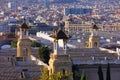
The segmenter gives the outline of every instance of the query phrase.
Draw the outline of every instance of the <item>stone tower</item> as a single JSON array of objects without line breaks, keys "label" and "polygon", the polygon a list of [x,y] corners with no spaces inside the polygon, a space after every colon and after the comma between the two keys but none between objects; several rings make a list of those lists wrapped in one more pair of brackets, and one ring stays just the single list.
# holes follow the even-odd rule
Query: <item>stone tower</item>
[{"label": "stone tower", "polygon": [[69,30],[70,20],[65,20],[65,30],[69,32]]},{"label": "stone tower", "polygon": [[25,22],[21,24],[23,25],[20,26],[20,35],[18,39],[17,46],[17,57],[21,57],[30,56],[31,52],[31,42],[28,38],[28,30],[29,28]]},{"label": "stone tower", "polygon": [[89,38],[89,48],[98,48],[99,46],[99,36],[97,36],[96,32],[92,32]]},{"label": "stone tower", "polygon": [[[66,47],[67,43],[68,36],[60,29],[61,30],[59,30],[51,35],[52,38],[54,38],[53,47],[54,45],[53,52],[52,54],[51,52],[49,63],[49,73],[50,75],[56,72],[62,71],[66,71],[72,73],[72,62],[69,55],[68,56],[66,52],[67,50],[67,45]],[[58,45],[58,41],[61,40],[63,41],[63,46],[61,49]]]}]

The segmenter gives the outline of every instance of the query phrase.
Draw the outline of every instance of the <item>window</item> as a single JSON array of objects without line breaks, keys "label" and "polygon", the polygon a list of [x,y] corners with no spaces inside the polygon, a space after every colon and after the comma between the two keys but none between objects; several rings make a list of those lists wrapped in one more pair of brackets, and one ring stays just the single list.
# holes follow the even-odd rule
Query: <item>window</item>
[{"label": "window", "polygon": [[96,41],[94,44],[94,47],[97,47],[98,43]]}]

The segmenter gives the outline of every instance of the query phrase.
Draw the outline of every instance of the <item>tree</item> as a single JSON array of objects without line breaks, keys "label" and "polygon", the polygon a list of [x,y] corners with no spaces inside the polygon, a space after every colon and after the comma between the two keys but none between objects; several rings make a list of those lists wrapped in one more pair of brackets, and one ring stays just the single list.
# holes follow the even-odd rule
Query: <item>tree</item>
[{"label": "tree", "polygon": [[60,75],[59,76],[58,80],[71,80],[71,73],[70,73],[66,71],[65,72],[61,71],[61,72],[56,73]]},{"label": "tree", "polygon": [[38,53],[40,60],[41,60],[46,63],[48,64],[48,62],[50,58],[50,51],[48,47],[41,46],[40,48],[39,46]]},{"label": "tree", "polygon": [[98,72],[99,80],[104,80],[102,69],[101,64],[98,68]]},{"label": "tree", "polygon": [[108,62],[107,69],[106,76],[106,80],[111,80],[110,68],[110,66]]},{"label": "tree", "polygon": [[59,80],[60,75],[58,74],[60,73],[55,73],[49,76],[49,80]]},{"label": "tree", "polygon": [[63,71],[58,72],[54,73],[51,75],[49,75],[49,72],[47,68],[45,67],[44,67],[41,72],[42,72],[42,76],[41,74],[40,80],[72,80],[70,79],[71,75],[71,74],[66,71],[65,72],[64,74]]},{"label": "tree", "polygon": [[89,46],[89,42],[87,41],[83,43],[84,48],[85,47],[88,47]]},{"label": "tree", "polygon": [[33,41],[31,45],[33,47],[41,47],[41,44],[34,41]]},{"label": "tree", "polygon": [[75,80],[79,80],[80,79],[79,66],[78,65],[74,65],[72,66],[73,78]]},{"label": "tree", "polygon": [[11,47],[14,48],[18,47],[17,46],[17,41],[12,41],[11,43]]},{"label": "tree", "polygon": [[6,33],[7,37],[11,38],[15,38],[15,33],[13,32],[9,32],[11,33],[7,34]]},{"label": "tree", "polygon": [[49,80],[49,72],[47,68],[45,66],[41,71],[42,73],[40,77],[40,80]]}]

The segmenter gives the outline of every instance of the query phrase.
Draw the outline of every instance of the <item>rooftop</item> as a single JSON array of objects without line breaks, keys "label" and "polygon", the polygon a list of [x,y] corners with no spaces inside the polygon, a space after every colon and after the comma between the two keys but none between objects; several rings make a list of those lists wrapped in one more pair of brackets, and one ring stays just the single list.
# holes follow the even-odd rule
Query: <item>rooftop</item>
[{"label": "rooftop", "polygon": [[[16,49],[13,49],[9,48],[7,49],[1,49],[0,52],[0,80],[16,80],[14,79],[19,80],[17,79],[22,80],[27,80],[25,79],[30,80],[38,80],[40,79],[41,71],[42,67],[43,69],[43,64],[40,65],[38,60],[33,58],[36,58],[33,56],[29,57],[31,58],[25,57],[24,57],[24,61],[20,61],[23,59],[22,57],[20,58],[19,58],[15,56],[12,55],[16,55]],[[36,50],[32,50],[32,51],[34,54],[31,55],[35,55],[35,53],[34,51]]]},{"label": "rooftop", "polygon": [[68,39],[70,37],[66,36],[68,35],[64,33],[66,32],[64,32],[60,29],[56,32],[55,32],[51,35],[49,36],[55,39]]},{"label": "rooftop", "polygon": [[75,48],[77,49],[68,49],[67,54],[69,54],[70,55],[73,62],[73,64],[107,64],[108,62],[112,64],[120,64],[120,62],[119,57],[117,52],[103,48],[77,48],[79,49]]},{"label": "rooftop", "polygon": [[28,25],[24,22],[23,22],[20,27],[20,28],[25,29],[29,29]]}]

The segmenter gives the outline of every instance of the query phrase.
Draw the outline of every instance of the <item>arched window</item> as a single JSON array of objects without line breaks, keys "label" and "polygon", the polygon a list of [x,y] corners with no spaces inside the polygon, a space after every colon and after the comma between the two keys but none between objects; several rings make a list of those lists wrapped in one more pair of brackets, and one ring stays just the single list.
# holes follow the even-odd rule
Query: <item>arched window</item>
[{"label": "arched window", "polygon": [[62,74],[65,75],[65,69],[62,69]]},{"label": "arched window", "polygon": [[24,31],[24,35],[26,35],[27,31],[25,29]]},{"label": "arched window", "polygon": [[94,44],[94,47],[97,47],[98,45],[98,43],[96,41]]},{"label": "arched window", "polygon": [[50,73],[53,73],[53,71],[54,70],[50,69]]},{"label": "arched window", "polygon": [[28,50],[25,46],[25,48],[23,48],[23,55],[26,56],[28,55]]}]

